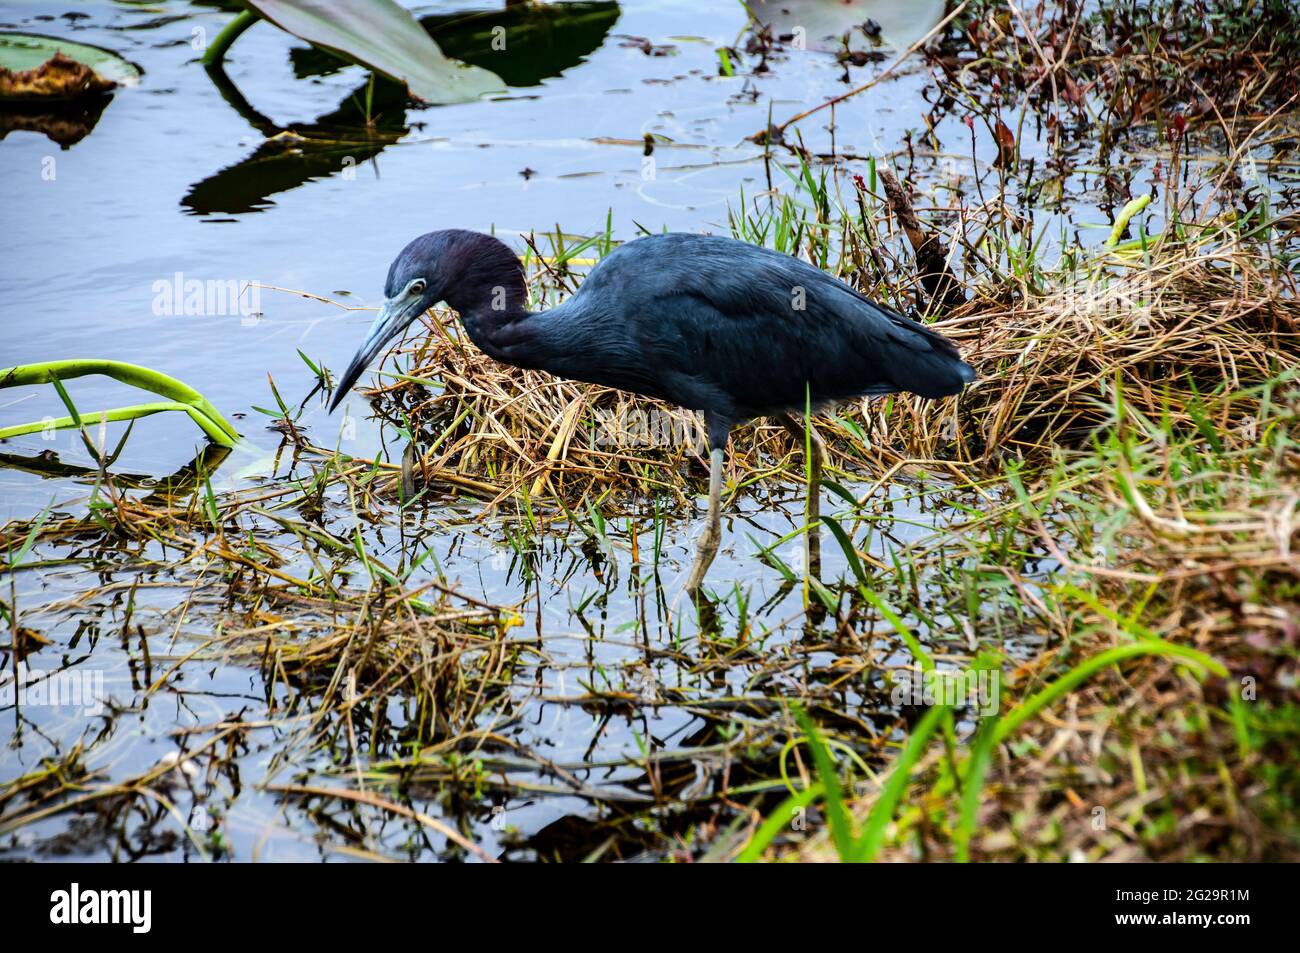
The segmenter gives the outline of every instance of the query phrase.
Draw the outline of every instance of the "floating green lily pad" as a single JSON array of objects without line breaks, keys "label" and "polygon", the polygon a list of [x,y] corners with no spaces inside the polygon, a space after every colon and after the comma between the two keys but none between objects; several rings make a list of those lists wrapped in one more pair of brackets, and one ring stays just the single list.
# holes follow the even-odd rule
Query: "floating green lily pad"
[{"label": "floating green lily pad", "polygon": [[118,86],[132,86],[139,82],[141,72],[136,66],[109,50],[56,37],[14,32],[0,32],[0,67],[17,74],[39,68],[58,53],[89,68],[101,79]]},{"label": "floating green lily pad", "polygon": [[[812,50],[836,52],[843,49],[846,36],[849,50],[871,50],[878,44],[900,52],[925,36],[943,17],[946,7],[945,0],[753,0],[747,7],[759,22],[771,26],[775,35],[794,34]],[[870,37],[860,28],[870,19],[881,29],[877,38]]]},{"label": "floating green lily pad", "polygon": [[284,30],[319,47],[331,51],[406,84],[412,96],[427,103],[443,104],[472,101],[486,94],[505,92],[505,83],[491,71],[448,59],[409,12],[392,0],[249,0],[249,6]]}]

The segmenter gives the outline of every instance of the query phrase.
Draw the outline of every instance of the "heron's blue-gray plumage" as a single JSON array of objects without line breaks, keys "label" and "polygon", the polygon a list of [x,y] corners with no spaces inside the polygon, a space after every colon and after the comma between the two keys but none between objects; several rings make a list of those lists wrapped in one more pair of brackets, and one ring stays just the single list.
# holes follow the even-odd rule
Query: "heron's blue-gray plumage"
[{"label": "heron's blue-gray plumage", "polygon": [[497,358],[581,381],[610,386],[701,410],[726,429],[743,420],[789,411],[802,412],[809,395],[814,406],[860,397],[909,391],[931,399],[958,393],[975,375],[946,337],[868,300],[844,284],[800,259],[723,237],[682,234],[648,236],[620,247],[600,262],[571,299],[554,309],[501,325]]},{"label": "heron's blue-gray plumage", "polygon": [[386,294],[395,295],[415,276],[427,277],[429,306],[443,299],[457,311],[472,340],[494,360],[661,399],[706,413],[712,443],[724,442],[731,426],[755,417],[802,411],[810,397],[814,407],[859,397],[909,391],[930,399],[955,394],[976,377],[949,340],[932,330],[866,298],[843,283],[799,259],[728,238],[688,234],[655,235],[629,242],[603,258],[569,300],[548,312],[527,312],[522,269],[511,251],[496,239],[473,232],[450,230],[423,235],[405,248],[391,267]]}]

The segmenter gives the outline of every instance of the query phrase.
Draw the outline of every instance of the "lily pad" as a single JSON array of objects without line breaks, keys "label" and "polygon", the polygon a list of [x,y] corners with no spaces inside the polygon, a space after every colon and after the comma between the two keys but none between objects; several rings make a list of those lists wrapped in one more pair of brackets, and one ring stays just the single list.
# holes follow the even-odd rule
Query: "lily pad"
[{"label": "lily pad", "polygon": [[100,93],[118,86],[136,85],[141,75],[139,69],[112,51],[55,37],[13,32],[0,32],[0,99],[27,101],[72,100],[88,94]]},{"label": "lily pad", "polygon": [[[420,24],[447,57],[492,71],[511,89],[539,85],[545,80],[580,64],[602,45],[621,13],[615,0],[567,0],[562,3],[509,3],[504,9],[428,14],[424,3],[417,10]],[[294,48],[289,54],[296,78],[333,74],[346,64],[335,55],[311,46]],[[498,29],[504,29],[510,43],[503,50],[498,44]],[[465,0],[451,0],[450,5],[460,9]]]},{"label": "lily pad", "polygon": [[[849,50],[870,50],[877,45],[901,51],[925,36],[944,16],[946,0],[754,0],[747,6],[759,22],[772,27],[775,34],[779,36],[802,30],[807,47],[812,50],[837,51],[844,49],[843,38],[847,37]],[[868,20],[875,23],[863,29]]]},{"label": "lily pad", "polygon": [[420,26],[411,13],[392,0],[249,0],[249,6],[285,31],[406,84],[411,96],[424,102],[441,104],[472,101],[486,94],[505,91],[504,82],[491,71],[450,60]]}]

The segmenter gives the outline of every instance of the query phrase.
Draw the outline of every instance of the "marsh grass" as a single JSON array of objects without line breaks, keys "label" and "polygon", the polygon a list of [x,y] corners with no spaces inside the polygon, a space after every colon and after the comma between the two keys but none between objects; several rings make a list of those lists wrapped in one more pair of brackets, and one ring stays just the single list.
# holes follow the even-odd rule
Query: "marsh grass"
[{"label": "marsh grass", "polygon": [[[369,762],[408,750],[472,747],[486,725],[509,722],[508,693],[521,647],[511,636],[517,613],[458,593],[439,575],[412,578],[424,560],[391,567],[356,534],[335,533],[304,517],[327,486],[352,497],[354,519],[381,519],[366,503],[373,470],[344,464],[337,472],[320,470],[313,481],[218,495],[205,474],[140,493],[124,492],[105,474],[108,501],[83,516],[47,510],[29,524],[9,523],[1,536],[11,588],[2,608],[17,650],[21,638],[38,635],[18,620],[74,618],[125,601],[122,647],[137,642],[141,658],[130,685],[141,710],[185,694],[181,685],[205,669],[228,666],[257,672],[265,692],[258,718],[235,711],[216,722],[175,729],[175,755],[142,772],[106,780],[83,760],[83,750],[96,747],[93,721],[81,741],[0,788],[0,834],[12,834],[66,812],[82,835],[76,851],[98,845],[120,860],[177,850],[216,860],[228,851],[217,826],[209,838],[196,833],[193,811],[220,810],[213,788],[241,789],[238,761],[265,731],[277,734],[277,748],[259,789],[318,816],[343,804],[407,818],[453,851],[485,856],[473,841],[445,823],[377,793],[297,782],[293,764],[325,756],[355,779]],[[109,580],[72,595],[25,607],[18,596],[17,575],[82,565],[97,568]],[[168,590],[170,609],[134,607],[156,590]],[[19,703],[15,741],[31,730]],[[31,558],[33,548],[60,553],[57,560]],[[14,666],[30,650],[9,652]],[[47,849],[63,852],[57,837]]]},{"label": "marsh grass", "polygon": [[[1290,75],[1249,76],[1235,112],[1199,111],[1161,145],[1160,200],[1144,204],[1117,167],[1098,191],[1118,208],[1106,245],[1059,242],[1052,257],[1012,181],[1035,171],[1009,154],[950,205],[915,209],[948,250],[964,302],[940,309],[930,298],[871,162],[862,179],[836,175],[791,132],[765,146],[772,189],[741,197],[727,221],[735,236],[799,255],[954,337],[981,377],[961,398],[926,404],[904,395],[843,407],[814,421],[829,448],[822,544],[842,558],[842,579],[791,564],[783,547],[810,527],[744,549],[776,575],[776,593],[723,578],[696,605],[672,603],[664,552],[706,479],[696,423],[686,411],[491,363],[438,311],[377,376],[372,406],[398,440],[392,459],[355,459],[312,431],[274,385],[267,406],[292,475],[248,489],[214,492],[211,457],[156,487],[99,466],[89,513],[52,508],[0,530],[8,575],[9,663],[41,650],[42,631],[103,604],[117,605],[137,699],[186,698],[187,681],[225,667],[254,674],[263,699],[173,732],[179,758],[142,772],[112,773],[95,728],[0,788],[0,835],[19,838],[65,812],[75,820],[52,848],[104,838],[112,856],[227,852],[219,832],[196,835],[186,802],[237,810],[241,787],[252,786],[334,851],[361,858],[486,856],[478,845],[502,803],[565,802],[565,817],[541,830],[495,838],[504,856],[548,860],[1293,860],[1300,856],[1297,661],[1300,608],[1300,398],[1294,193],[1266,196],[1236,178],[1246,159],[1284,146]],[[935,63],[937,83],[995,133],[1007,104],[1090,116],[1105,154],[1126,122],[1146,137],[1199,72],[1176,71],[1201,49],[1233,67],[1294,54],[1240,18],[1191,48],[1173,42],[1185,19],[1138,50],[1107,46],[1135,13],[1121,4],[1084,45],[1068,45],[1078,7],[1041,5],[1022,18],[975,3],[948,41],[976,50],[971,63]],[[510,554],[510,579],[539,603],[536,632],[519,628],[523,605],[491,606],[445,575],[417,534],[448,532],[435,507],[449,504]],[[761,421],[735,431],[728,466],[728,504],[802,491],[804,457],[782,428]],[[568,295],[613,243],[610,227],[592,236],[537,235],[523,259],[537,305]],[[997,673],[997,706],[898,700],[904,677]],[[558,756],[541,716],[587,718],[592,747]],[[85,591],[49,600],[14,583],[53,570],[84,573]],[[920,540],[893,536],[900,501],[942,512]],[[542,585],[569,590],[569,630],[542,629]],[[610,725],[623,725],[632,753],[595,748]],[[1125,99],[1135,75],[1160,75],[1150,101]],[[1209,192],[1185,182],[1195,139]],[[302,355],[319,390],[329,391],[329,371]],[[636,618],[603,626],[622,595]],[[143,605],[156,588],[175,594],[150,616]],[[566,553],[554,573],[538,552],[549,545]],[[658,737],[667,712],[691,731]]]},{"label": "marsh grass", "polygon": [[[832,478],[871,479],[866,495],[841,493],[849,507],[824,521],[853,573],[847,581],[805,580],[818,613],[835,620],[834,644],[848,632],[860,663],[818,677],[839,685],[856,671],[883,707],[899,668],[874,669],[893,644],[926,668],[997,670],[1004,678],[1001,710],[990,717],[942,707],[848,728],[839,701],[816,681],[803,698],[807,714],[771,714],[727,751],[743,751],[750,813],[713,837],[705,859],[1278,859],[1295,857],[1298,846],[1289,816],[1300,793],[1290,751],[1296,737],[1297,465],[1296,423],[1297,303],[1293,273],[1254,221],[1226,218],[1114,243],[1055,268],[1027,258],[1017,280],[973,281],[965,302],[936,325],[957,340],[982,377],[960,400],[928,404],[904,397],[868,402],[816,420],[835,460]],[[692,446],[609,452],[582,439],[605,416],[646,402],[493,364],[462,341],[444,315],[377,394],[380,411],[420,428],[425,476],[499,504],[515,499],[573,516],[624,494],[683,499],[697,489],[701,471]],[[872,493],[885,481],[924,472],[943,475],[947,487],[928,491],[969,516],[926,545],[909,547],[890,564],[870,557]],[[802,457],[780,429],[760,424],[733,434],[731,492],[752,492],[772,478],[799,478]],[[629,834],[662,813],[623,809],[602,828],[619,857],[654,849],[655,840]],[[871,257],[854,242],[861,224],[841,225],[841,240],[811,254],[831,267]],[[722,667],[755,661],[743,637],[712,642]],[[777,224],[767,234],[793,250],[807,247],[796,229]],[[866,270],[845,274],[865,289],[906,301],[904,288],[865,284]],[[444,779],[447,771],[399,761],[411,778]],[[719,593],[745,632],[745,595]],[[790,798],[773,806],[770,776],[778,765]],[[796,781],[785,774],[787,752],[810,754]],[[791,817],[810,813],[813,837],[792,832]],[[615,692],[588,694],[618,708],[635,700]],[[776,766],[758,739],[784,739]],[[666,419],[683,420],[680,409],[655,407]],[[791,585],[802,581],[770,554]],[[741,710],[767,711],[750,697]]]},{"label": "marsh grass", "polygon": [[[1088,859],[1294,858],[1298,846],[1292,817],[1300,782],[1290,750],[1298,738],[1295,615],[1300,586],[1296,478],[1300,464],[1297,380],[1293,371],[1282,380],[1207,398],[1204,410],[1237,421],[1234,429],[1176,430],[1168,416],[1153,422],[1116,397],[1112,423],[1089,451],[1058,452],[1055,464],[1022,483],[1023,472],[1008,481],[1016,495],[1003,507],[983,514],[928,554],[913,554],[922,563],[966,551],[978,577],[977,623],[1029,626],[1043,635],[1038,652],[1009,671],[999,716],[986,719],[956,762],[936,745],[917,753],[918,728],[905,737],[907,751],[884,786],[857,781],[841,798],[846,814],[861,817],[881,858]],[[848,849],[823,832],[796,849],[799,856],[858,858],[864,846]],[[929,644],[958,641],[960,631],[921,611]],[[841,783],[841,768],[819,774],[822,789]],[[1054,564],[1046,576],[1029,567],[1044,556]],[[899,809],[899,789],[910,787],[913,796]],[[760,856],[759,841],[751,841],[744,855]]]},{"label": "marsh grass", "polygon": [[[1101,126],[1103,154],[1120,126],[1154,122],[1170,149],[1160,232],[1151,233],[1144,197],[1102,180],[1129,202],[1099,249],[1066,244],[1052,262],[1041,256],[1042,235],[1010,204],[1007,169],[980,205],[930,213],[965,278],[964,301],[933,324],[957,341],[981,378],[962,398],[929,404],[902,395],[843,408],[815,421],[832,454],[831,479],[872,479],[867,495],[825,523],[855,576],[841,585],[811,581],[812,598],[864,661],[825,679],[835,685],[859,671],[883,700],[899,669],[868,671],[896,645],[917,669],[993,669],[1004,674],[1002,706],[991,716],[937,706],[863,729],[815,679],[798,712],[777,718],[786,801],[772,804],[772,788],[751,787],[751,812],[714,837],[705,859],[1288,859],[1300,849],[1292,818],[1300,789],[1291,751],[1296,740],[1297,470],[1295,367],[1300,366],[1300,313],[1295,284],[1294,210],[1243,190],[1232,169],[1260,143],[1280,141],[1268,110],[1289,102],[1288,72],[1252,73],[1226,109],[1221,81],[1240,67],[1293,55],[1277,38],[1295,25],[1247,29],[1215,4],[1216,33],[1185,47],[1186,17],[1161,30],[1132,28],[1146,52],[1105,45],[1147,13],[1124,7],[1089,27],[1092,46],[1046,62],[1045,39],[1061,50],[1070,22],[992,20],[978,9],[968,25],[985,57],[962,68],[969,107],[998,135],[1000,107],[972,92],[971,78],[1059,112],[1075,108]],[[615,453],[581,439],[634,402],[623,395],[496,366],[464,343],[450,315],[436,315],[433,332],[404,354],[406,372],[387,377],[376,406],[420,427],[426,476],[500,502],[519,496],[565,511],[627,494],[683,499],[699,491],[704,470],[694,446],[651,446]],[[788,188],[766,202],[742,200],[729,219],[734,235],[802,256],[875,296],[928,321],[933,307],[911,267],[872,174],[843,196],[802,146],[789,144]],[[926,546],[910,547],[890,564],[869,558],[871,514],[862,504],[887,478],[942,474],[950,504],[970,515]],[[733,495],[800,472],[798,449],[780,429],[760,423],[733,433],[729,463]],[[1221,147],[1207,193],[1187,184],[1183,169],[1195,134]],[[569,278],[539,266],[532,277],[539,302],[565,290]],[[1137,73],[1161,76],[1144,99],[1123,98]],[[1184,61],[1210,48],[1220,74],[1210,78]],[[1201,90],[1194,111],[1162,112],[1189,89]],[[753,778],[772,775],[749,739]],[[799,761],[799,781],[785,775],[787,753]],[[654,407],[664,418],[683,419],[680,409]],[[734,616],[747,617],[742,595],[735,594]]]},{"label": "marsh grass", "polygon": [[1098,129],[1103,141],[1148,122],[1160,131],[1179,114],[1185,122],[1213,122],[1257,108],[1269,111],[1300,93],[1300,15],[1293,4],[1280,0],[1243,3],[1238,0],[1130,0],[1094,5],[1071,0],[1014,6],[994,0],[973,0],[953,23],[945,37],[929,49],[930,61],[959,87],[993,92],[1006,103],[1026,96],[1040,114],[1077,125],[1067,135]]}]

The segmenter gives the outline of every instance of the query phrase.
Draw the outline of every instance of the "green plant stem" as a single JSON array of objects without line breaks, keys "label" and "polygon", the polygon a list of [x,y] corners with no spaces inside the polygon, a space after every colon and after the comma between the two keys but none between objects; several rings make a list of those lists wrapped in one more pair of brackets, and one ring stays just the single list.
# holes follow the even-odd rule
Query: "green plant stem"
[{"label": "green plant stem", "polygon": [[854,859],[861,862],[872,862],[884,841],[886,829],[907,789],[912,768],[923,754],[931,736],[942,721],[952,714],[950,706],[933,706],[922,718],[913,731],[906,744],[868,817],[863,833],[854,850]]},{"label": "green plant stem", "polygon": [[201,393],[176,379],[148,368],[124,362],[93,359],[74,359],[21,365],[0,370],[0,388],[45,384],[93,374],[108,376],[127,384],[153,393],[193,408],[224,433],[226,438],[217,442],[225,446],[234,446],[240,437],[233,425],[222,416]]},{"label": "green plant stem", "polygon": [[237,14],[220,32],[206,49],[201,59],[202,65],[209,66],[221,63],[227,51],[239,36],[261,18],[251,10],[244,10]]},{"label": "green plant stem", "polygon": [[747,845],[736,858],[737,863],[754,863],[760,860],[764,851],[778,835],[787,830],[794,811],[805,807],[824,794],[824,788],[820,782],[815,782],[807,788],[789,797],[767,818]]},{"label": "green plant stem", "polygon": [[179,411],[187,413],[202,430],[216,443],[224,447],[233,448],[237,443],[201,411],[186,403],[170,401],[136,405],[108,410],[80,414],[80,422],[70,416],[18,425],[0,429],[0,440],[42,431],[48,428],[59,429],[68,429],[97,424],[104,421],[113,422],[135,419],[162,412]]},{"label": "green plant stem", "polygon": [[1147,194],[1138,197],[1125,205],[1119,214],[1106,244],[1107,248],[1114,249],[1118,244],[1132,218],[1149,205],[1151,201],[1151,196]]}]

